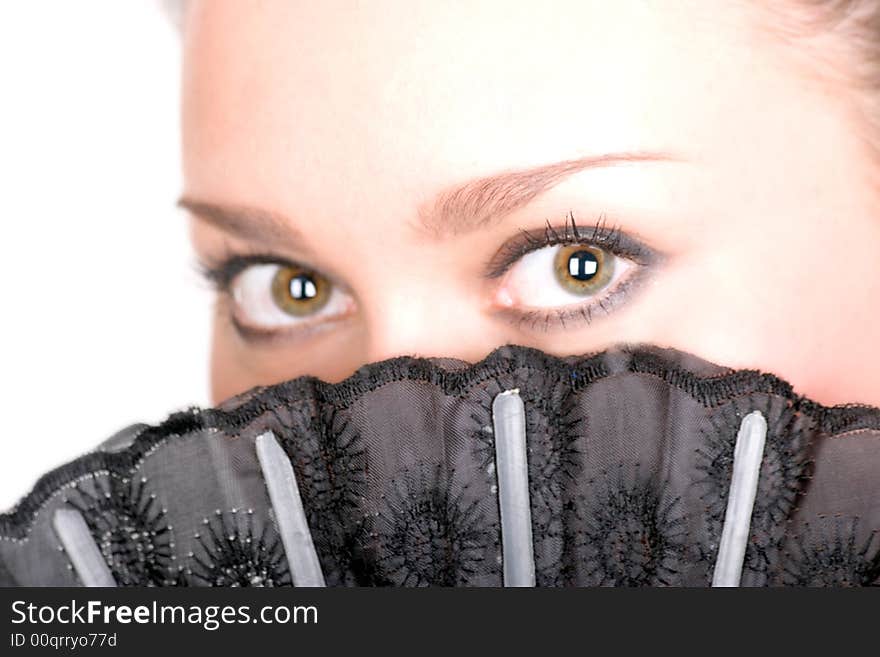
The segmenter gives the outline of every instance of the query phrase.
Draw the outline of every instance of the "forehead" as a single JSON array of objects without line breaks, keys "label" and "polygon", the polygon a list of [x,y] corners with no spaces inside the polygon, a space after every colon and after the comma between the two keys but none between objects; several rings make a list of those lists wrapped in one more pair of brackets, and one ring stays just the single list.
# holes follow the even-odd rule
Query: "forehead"
[{"label": "forehead", "polygon": [[768,67],[751,62],[756,36],[736,3],[707,0],[671,3],[639,0],[530,2],[483,0],[468,2],[264,2],[254,5],[220,0],[193,4],[185,30],[184,165],[191,193],[220,191],[238,200],[289,206],[292,194],[307,208],[332,198],[337,210],[428,192],[427,185],[606,152],[654,150],[681,153],[684,144],[696,157],[718,145],[718,124],[736,115],[738,127],[769,118],[766,109],[754,107],[755,88],[778,89],[778,82],[761,73]]}]

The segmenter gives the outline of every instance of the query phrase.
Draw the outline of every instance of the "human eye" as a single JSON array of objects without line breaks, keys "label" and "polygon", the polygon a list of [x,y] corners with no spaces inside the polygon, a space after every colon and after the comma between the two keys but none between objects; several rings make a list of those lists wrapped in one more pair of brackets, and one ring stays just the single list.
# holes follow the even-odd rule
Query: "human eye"
[{"label": "human eye", "polygon": [[573,213],[569,213],[563,226],[559,229],[548,223],[542,231],[524,231],[504,245],[489,263],[487,278],[500,280],[493,301],[500,314],[517,324],[543,330],[590,322],[598,312],[608,314],[627,300],[637,284],[645,279],[661,259],[660,253],[626,234],[620,228],[607,226],[604,217],[590,227],[581,227],[575,221]]},{"label": "human eye", "polygon": [[230,304],[230,319],[243,338],[255,340],[286,336],[303,337],[347,316],[354,310],[354,300],[347,292],[316,270],[269,255],[230,256],[217,264],[202,264],[202,272]]}]

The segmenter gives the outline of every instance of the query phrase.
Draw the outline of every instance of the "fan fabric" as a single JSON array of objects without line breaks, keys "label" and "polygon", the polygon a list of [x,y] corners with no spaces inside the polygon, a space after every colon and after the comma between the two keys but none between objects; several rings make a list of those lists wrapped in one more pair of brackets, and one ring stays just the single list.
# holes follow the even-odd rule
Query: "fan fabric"
[{"label": "fan fabric", "polygon": [[[328,586],[503,586],[506,568],[519,558],[536,586],[709,586],[712,582],[730,504],[736,444],[745,417],[757,410],[766,423],[750,515],[746,512],[740,586],[860,586],[880,583],[880,409],[861,405],[826,407],[796,394],[787,382],[770,374],[720,367],[683,352],[648,346],[623,346],[593,355],[558,358],[527,347],[503,346],[475,365],[456,360],[401,357],[367,365],[340,383],[328,384],[309,376],[248,391],[214,408],[179,411],[157,426],[135,425],[94,451],[43,476],[30,494],[0,520],[0,583],[7,585],[267,586],[314,585],[316,577]],[[493,402],[503,393],[519,397],[523,411],[522,489],[503,479]],[[503,519],[507,529],[525,518],[515,545],[502,523],[503,492],[521,493],[526,505]],[[259,435],[281,450],[258,454]]]}]

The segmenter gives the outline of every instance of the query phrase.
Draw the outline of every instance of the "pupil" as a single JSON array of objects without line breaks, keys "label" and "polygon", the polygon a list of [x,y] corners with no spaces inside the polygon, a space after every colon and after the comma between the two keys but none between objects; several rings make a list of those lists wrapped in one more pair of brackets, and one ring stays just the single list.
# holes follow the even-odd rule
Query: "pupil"
[{"label": "pupil", "polygon": [[311,299],[317,296],[317,289],[315,284],[311,277],[305,274],[301,274],[291,279],[289,288],[291,298],[298,300],[306,300]]},{"label": "pupil", "polygon": [[573,253],[569,256],[568,269],[569,275],[580,281],[587,281],[595,277],[598,271],[598,259],[594,254],[588,251],[578,251]]}]

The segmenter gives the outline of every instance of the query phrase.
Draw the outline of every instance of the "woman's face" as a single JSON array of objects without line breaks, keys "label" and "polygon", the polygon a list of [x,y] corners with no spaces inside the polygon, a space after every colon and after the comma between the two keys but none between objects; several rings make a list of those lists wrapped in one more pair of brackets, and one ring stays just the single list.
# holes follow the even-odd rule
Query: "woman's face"
[{"label": "woman's face", "polygon": [[720,364],[775,372],[818,401],[880,403],[880,217],[873,157],[845,83],[820,76],[809,52],[779,37],[759,4],[720,1],[512,2],[273,2],[254,3],[192,1],[185,25],[184,134],[185,206],[191,209],[193,242],[220,289],[213,338],[212,387],[215,402],[242,390],[307,374],[337,381],[365,363],[405,354],[478,360],[500,344],[516,343],[563,355],[598,351],[617,343],[647,342],[684,350]]}]

